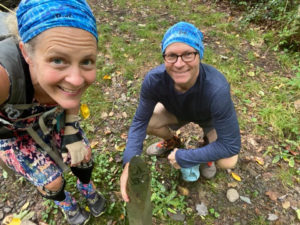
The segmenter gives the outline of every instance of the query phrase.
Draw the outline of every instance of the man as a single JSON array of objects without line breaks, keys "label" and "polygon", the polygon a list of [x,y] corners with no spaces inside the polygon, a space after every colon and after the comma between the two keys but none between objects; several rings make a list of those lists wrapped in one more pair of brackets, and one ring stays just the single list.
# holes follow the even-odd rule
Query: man
[{"label": "man", "polygon": [[[240,145],[240,135],[238,122],[231,97],[229,84],[221,73],[211,66],[200,63],[205,49],[202,42],[203,35],[194,25],[184,22],[179,22],[168,29],[163,38],[161,45],[164,63],[150,71],[146,76],[142,85],[139,104],[129,131],[128,140],[123,159],[124,169],[120,181],[121,191],[123,199],[128,203],[129,199],[126,190],[128,175],[128,168],[130,160],[133,156],[141,154],[146,133],[161,137],[163,141],[151,145],[147,150],[147,155],[161,155],[171,151],[168,157],[170,163],[177,169],[181,168],[184,174],[184,168],[191,168],[190,172],[195,172],[199,165],[201,174],[207,178],[212,178],[216,172],[215,164],[209,162],[216,162],[220,168],[233,168],[237,162]],[[203,147],[192,149],[180,149],[180,139],[171,133],[170,128],[175,130],[192,121],[202,127],[205,137],[209,144]]]}]

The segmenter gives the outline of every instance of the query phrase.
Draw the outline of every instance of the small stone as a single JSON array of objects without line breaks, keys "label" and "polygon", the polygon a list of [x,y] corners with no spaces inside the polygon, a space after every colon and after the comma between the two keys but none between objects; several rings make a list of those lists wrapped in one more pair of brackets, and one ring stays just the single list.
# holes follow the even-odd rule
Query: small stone
[{"label": "small stone", "polygon": [[7,214],[11,212],[12,210],[12,209],[8,207],[4,207],[3,210],[4,213]]},{"label": "small stone", "polygon": [[249,204],[252,204],[250,198],[244,196],[240,196],[240,199],[245,202]]},{"label": "small stone", "polygon": [[274,221],[278,219],[278,216],[275,214],[268,214],[268,220],[270,221]]},{"label": "small stone", "polygon": [[208,211],[207,206],[203,203],[199,204],[196,205],[197,214],[200,216],[204,216],[208,215]]},{"label": "small stone", "polygon": [[28,220],[22,221],[24,220],[22,220],[20,225],[36,225],[36,223],[31,222],[33,221]]},{"label": "small stone", "polygon": [[227,195],[226,193],[227,198],[230,202],[234,202],[239,199],[239,194],[236,189],[230,188],[229,190],[228,188]]},{"label": "small stone", "polygon": [[171,219],[177,221],[181,221],[181,222],[185,220],[185,215],[180,213],[181,212],[177,212],[176,214],[171,213],[168,211],[167,213]]}]

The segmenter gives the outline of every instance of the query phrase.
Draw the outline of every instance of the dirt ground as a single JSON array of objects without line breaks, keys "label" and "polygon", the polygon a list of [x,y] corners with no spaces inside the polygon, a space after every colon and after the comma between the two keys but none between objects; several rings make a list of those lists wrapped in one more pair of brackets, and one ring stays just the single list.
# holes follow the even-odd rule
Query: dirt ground
[{"label": "dirt ground", "polygon": [[[196,211],[196,204],[204,203],[207,206],[213,206],[217,212],[221,212],[222,215],[211,224],[220,225],[274,224],[279,225],[294,225],[299,224],[295,210],[300,208],[300,186],[285,185],[285,172],[289,170],[287,163],[280,163],[272,164],[272,159],[267,156],[263,156],[263,150],[270,146],[274,145],[273,141],[269,140],[262,136],[257,136],[253,135],[247,131],[242,130],[242,148],[237,166],[234,170],[223,170],[218,169],[218,173],[217,177],[210,181],[204,179],[200,179],[193,184],[184,182],[179,178],[180,186],[188,190],[187,198],[189,206]],[[37,224],[41,224],[43,213],[47,208],[42,203],[42,198],[32,186],[23,180],[17,179],[17,182],[10,178],[5,179],[2,173],[0,169],[0,220],[1,224],[6,216],[14,213],[18,213],[23,205],[29,201],[28,209],[36,213],[31,220]],[[195,146],[199,144],[189,137],[201,137],[201,129],[191,123],[181,130],[180,136],[187,146]],[[226,193],[229,188],[233,188],[237,190],[240,196],[247,197],[250,201],[239,199],[231,204],[226,197]],[[110,96],[120,95],[126,88],[126,81],[118,81],[115,85],[110,87],[103,91],[116,92]],[[96,1],[89,1],[94,2],[95,6],[100,7],[113,14],[118,13],[117,9],[113,9],[109,1]],[[270,70],[275,66],[271,56],[259,62]],[[57,213],[56,224],[64,224],[61,213]],[[233,178],[230,172],[235,172],[241,179],[240,183]],[[217,10],[231,11],[228,7],[221,4]],[[195,225],[202,224],[207,224],[199,217],[194,222]],[[102,18],[98,17],[98,22],[107,22],[107,18]],[[227,12],[233,16],[240,14],[237,12]],[[159,159],[159,163],[166,163],[166,159]],[[291,179],[290,183],[298,183]],[[210,38],[212,46],[214,41]],[[296,168],[300,168],[296,162]]]}]

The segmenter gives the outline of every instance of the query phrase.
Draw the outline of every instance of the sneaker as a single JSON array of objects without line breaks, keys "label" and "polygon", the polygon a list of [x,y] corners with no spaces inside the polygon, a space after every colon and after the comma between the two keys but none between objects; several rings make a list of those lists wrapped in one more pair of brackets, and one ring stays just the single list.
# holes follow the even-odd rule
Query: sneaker
[{"label": "sneaker", "polygon": [[201,175],[207,179],[210,179],[214,177],[216,173],[216,167],[214,162],[207,162],[209,163],[200,164],[200,171]]},{"label": "sneaker", "polygon": [[176,148],[180,147],[181,143],[180,138],[176,137],[178,136],[173,136],[172,138],[168,140],[164,140],[153,144],[148,147],[146,151],[146,154],[150,156],[160,156],[171,151],[175,148]]},{"label": "sneaker", "polygon": [[78,206],[77,205],[76,210],[68,211],[63,211],[67,220],[70,225],[86,225],[90,218],[90,213],[83,209]]},{"label": "sneaker", "polygon": [[105,199],[101,194],[97,192],[97,194],[95,198],[93,199],[87,199],[87,204],[89,208],[91,213],[94,217],[98,217],[102,215],[104,213],[105,207]]}]

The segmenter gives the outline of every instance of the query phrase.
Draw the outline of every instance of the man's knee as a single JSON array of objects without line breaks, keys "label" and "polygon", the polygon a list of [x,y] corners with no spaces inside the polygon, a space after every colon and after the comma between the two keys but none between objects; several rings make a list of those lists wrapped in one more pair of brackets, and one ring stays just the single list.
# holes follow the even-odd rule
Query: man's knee
[{"label": "man's knee", "polygon": [[219,167],[223,169],[230,169],[234,168],[237,163],[238,159],[238,155],[234,155],[234,156],[228,158],[224,158],[217,161],[218,168]]}]

